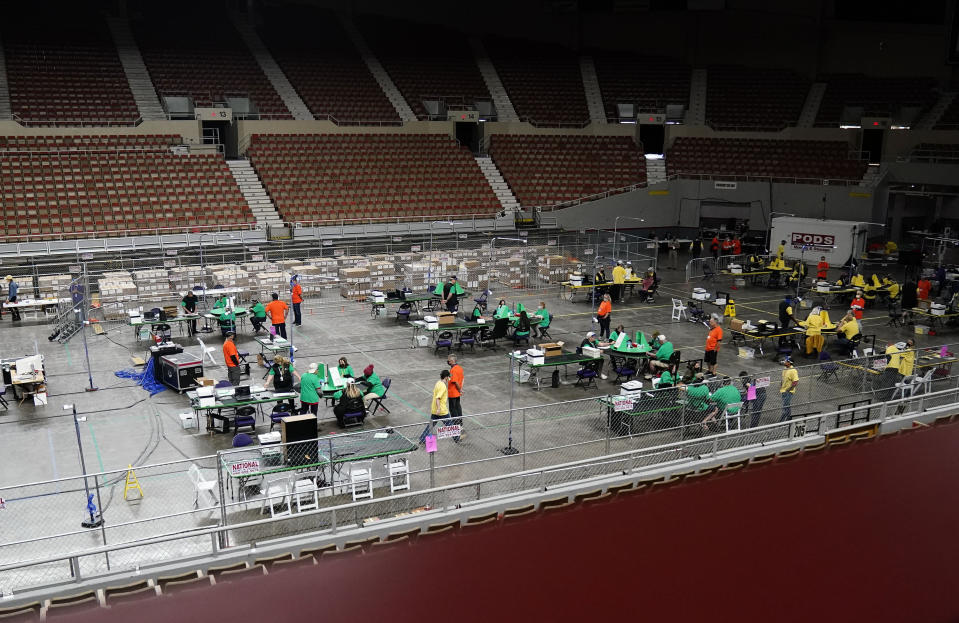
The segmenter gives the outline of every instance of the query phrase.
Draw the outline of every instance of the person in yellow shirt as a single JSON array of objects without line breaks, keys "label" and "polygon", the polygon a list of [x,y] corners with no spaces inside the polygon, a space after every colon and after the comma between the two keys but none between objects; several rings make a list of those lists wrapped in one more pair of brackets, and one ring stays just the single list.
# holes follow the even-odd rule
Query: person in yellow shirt
[{"label": "person in yellow shirt", "polygon": [[791,402],[799,383],[799,378],[798,371],[794,369],[791,357],[785,357],[782,363],[785,367],[782,374],[782,380],[780,390],[782,401],[782,412],[780,422],[784,422],[791,419]]},{"label": "person in yellow shirt", "polygon": [[786,241],[782,240],[778,246],[776,255],[779,260],[784,260],[785,245]]},{"label": "person in yellow shirt", "polygon": [[900,374],[904,377],[913,375],[915,371],[915,367],[916,353],[914,340],[910,338],[905,342],[905,350],[900,352],[898,369]]},{"label": "person in yellow shirt", "polygon": [[860,273],[856,273],[850,280],[850,285],[854,287],[860,288],[864,288],[866,285],[865,281],[863,277]]},{"label": "person in yellow shirt", "polygon": [[850,352],[855,344],[854,339],[861,331],[858,323],[853,315],[850,311],[842,318],[837,326],[837,344],[842,348]]},{"label": "person in yellow shirt", "polygon": [[612,298],[620,302],[623,302],[624,292],[624,286],[626,275],[626,270],[623,264],[622,260],[618,260],[616,265],[612,270],[613,287],[612,290]]},{"label": "person in yellow shirt", "polygon": [[440,378],[434,386],[432,394],[431,407],[431,416],[419,439],[420,444],[424,443],[427,436],[437,420],[449,420],[448,393],[448,386],[450,375],[450,371],[444,368],[440,373]]},{"label": "person in yellow shirt", "polygon": [[888,284],[888,293],[890,302],[895,301],[898,297],[900,293],[900,285],[896,282],[892,282]]},{"label": "person in yellow shirt", "polygon": [[816,356],[822,350],[824,343],[824,338],[821,333],[823,325],[823,320],[819,308],[814,308],[805,321],[799,322],[800,326],[805,327],[805,352],[807,357],[812,355],[815,350]]},{"label": "person in yellow shirt", "polygon": [[886,242],[885,247],[885,252],[887,255],[894,254],[898,251],[898,246],[896,242],[891,240]]}]

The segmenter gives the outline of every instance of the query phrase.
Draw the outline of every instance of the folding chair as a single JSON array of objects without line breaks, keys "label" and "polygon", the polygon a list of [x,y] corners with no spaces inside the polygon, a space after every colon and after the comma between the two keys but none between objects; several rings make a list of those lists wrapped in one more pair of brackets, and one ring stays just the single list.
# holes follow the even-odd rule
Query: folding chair
[{"label": "folding chair", "polygon": [[671,320],[679,321],[684,318],[688,319],[686,312],[687,307],[682,304],[682,299],[672,298],[672,313]]},{"label": "folding chair", "polygon": [[388,391],[391,385],[391,378],[386,377],[381,380],[384,387],[384,393],[382,396],[372,399],[371,403],[375,407],[368,413],[371,417],[375,415],[378,409],[383,408],[388,415],[390,411],[383,403],[387,396]]}]

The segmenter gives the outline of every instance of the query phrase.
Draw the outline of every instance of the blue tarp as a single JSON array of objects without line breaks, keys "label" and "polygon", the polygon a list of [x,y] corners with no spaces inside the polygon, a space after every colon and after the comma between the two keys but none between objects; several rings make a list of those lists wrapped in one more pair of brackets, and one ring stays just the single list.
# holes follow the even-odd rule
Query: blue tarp
[{"label": "blue tarp", "polygon": [[141,387],[149,392],[151,396],[165,390],[167,387],[155,379],[154,372],[154,360],[151,356],[141,373],[131,369],[116,371],[115,375],[120,378],[128,378],[137,381]]}]

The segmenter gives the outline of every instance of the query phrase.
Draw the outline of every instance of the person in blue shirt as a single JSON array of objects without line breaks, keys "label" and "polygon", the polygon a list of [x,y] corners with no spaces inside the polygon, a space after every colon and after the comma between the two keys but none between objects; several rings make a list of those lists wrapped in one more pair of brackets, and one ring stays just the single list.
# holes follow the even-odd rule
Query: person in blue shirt
[{"label": "person in blue shirt", "polygon": [[[7,302],[12,303],[18,302],[17,300],[19,285],[14,279],[12,275],[8,275],[4,278],[8,285],[8,293]],[[11,315],[11,321],[20,321],[21,319],[18,307],[10,307]]]}]

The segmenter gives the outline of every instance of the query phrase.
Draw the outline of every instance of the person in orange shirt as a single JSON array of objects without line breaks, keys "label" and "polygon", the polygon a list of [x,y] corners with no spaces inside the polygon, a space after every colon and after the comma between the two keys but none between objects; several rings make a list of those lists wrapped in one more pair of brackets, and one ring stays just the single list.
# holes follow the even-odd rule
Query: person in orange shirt
[{"label": "person in orange shirt", "polygon": [[302,286],[300,285],[298,275],[294,275],[291,280],[291,299],[294,315],[294,326],[301,326],[301,304],[303,300],[302,295]]},{"label": "person in orange shirt", "polygon": [[[464,373],[462,366],[457,363],[457,359],[455,355],[450,354],[447,359],[447,362],[450,367],[450,374],[448,386],[448,401],[449,415],[451,419],[451,423],[462,426],[462,417],[461,396],[463,387]],[[461,436],[457,436],[453,438],[456,443],[460,442]]]},{"label": "person in orange shirt", "polygon": [[597,311],[597,317],[600,327],[600,337],[603,338],[608,339],[610,334],[611,312],[611,298],[609,294],[604,294],[603,299]]},{"label": "person in orange shirt", "polygon": [[723,337],[723,331],[719,323],[719,318],[716,314],[712,314],[709,321],[710,330],[706,340],[704,361],[707,365],[707,369],[709,373],[715,375],[720,344]]},{"label": "person in orange shirt", "polygon": [[286,329],[286,318],[288,307],[285,302],[278,300],[278,294],[274,292],[271,296],[273,300],[264,307],[277,334],[284,338],[287,338]]},{"label": "person in orange shirt", "polygon": [[817,279],[826,280],[828,275],[829,265],[826,260],[825,256],[821,256],[820,260],[817,264]]},{"label": "person in orange shirt", "polygon": [[920,300],[928,300],[931,289],[931,283],[927,278],[922,278],[918,283],[917,292]]},{"label": "person in orange shirt", "polygon": [[228,380],[233,386],[239,385],[241,381],[241,372],[239,354],[235,344],[235,333],[231,331],[226,334],[226,337],[223,347],[223,353],[227,368]]},{"label": "person in orange shirt", "polygon": [[733,238],[732,243],[732,251],[733,255],[738,255],[742,254],[742,244],[740,239],[738,236]]}]

